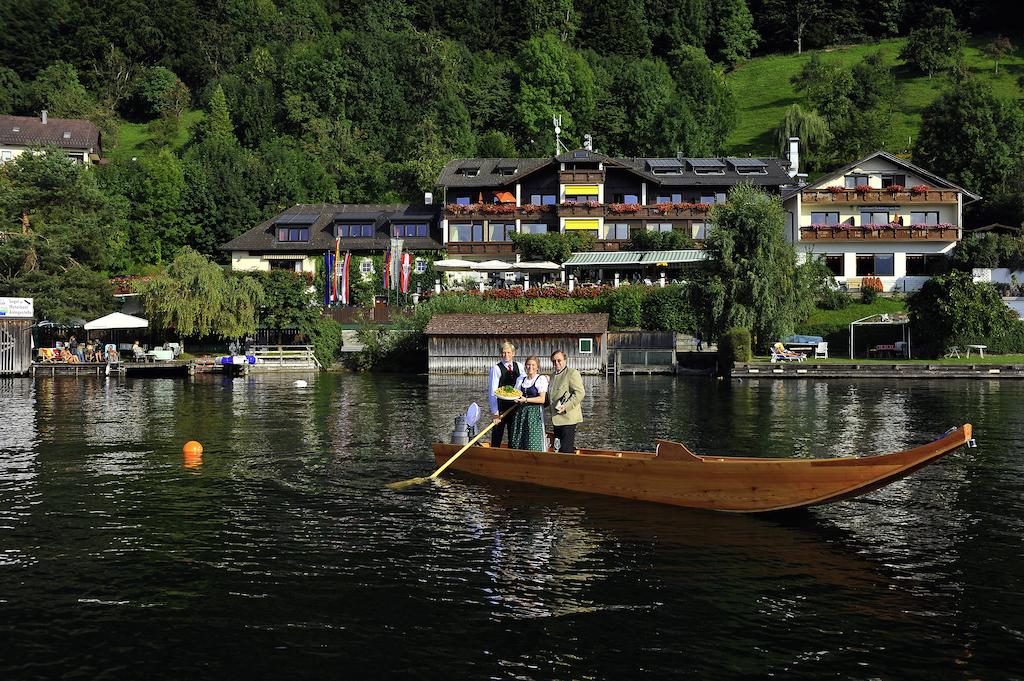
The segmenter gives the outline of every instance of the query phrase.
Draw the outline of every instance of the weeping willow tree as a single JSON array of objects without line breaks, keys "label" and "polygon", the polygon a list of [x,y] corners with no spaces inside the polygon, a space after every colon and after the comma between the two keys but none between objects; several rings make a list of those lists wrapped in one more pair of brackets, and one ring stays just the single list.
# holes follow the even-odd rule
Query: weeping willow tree
[{"label": "weeping willow tree", "polygon": [[776,128],[774,134],[777,146],[785,152],[788,148],[788,140],[792,137],[799,137],[799,152],[806,165],[813,165],[823,157],[823,151],[829,148],[831,137],[827,122],[815,111],[805,110],[798,104],[794,104],[787,108],[782,120]]},{"label": "weeping willow tree", "polygon": [[730,328],[742,327],[750,330],[754,347],[763,352],[772,343],[791,333],[797,317],[802,307],[795,251],[784,235],[785,215],[780,199],[748,183],[741,183],[730,192],[728,202],[714,207],[708,217],[712,225],[705,246],[710,268],[710,280],[707,290],[714,293],[712,322],[716,337]]},{"label": "weeping willow tree", "polygon": [[262,286],[251,276],[232,276],[221,267],[193,249],[185,246],[167,268],[166,273],[138,283],[135,288],[142,300],[143,306],[151,322],[159,328],[174,328],[182,337],[198,337],[214,335],[224,338],[236,338],[255,333],[259,308],[265,296]]}]

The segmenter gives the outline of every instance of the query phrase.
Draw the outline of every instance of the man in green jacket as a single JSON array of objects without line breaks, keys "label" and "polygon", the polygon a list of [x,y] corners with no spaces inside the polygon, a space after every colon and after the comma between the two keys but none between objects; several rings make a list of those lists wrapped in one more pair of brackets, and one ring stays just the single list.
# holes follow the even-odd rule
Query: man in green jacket
[{"label": "man in green jacket", "polygon": [[559,453],[575,453],[575,436],[576,426],[583,421],[581,406],[585,393],[583,382],[579,372],[566,366],[567,356],[563,351],[559,350],[552,353],[551,358],[555,372],[550,383],[548,396],[550,401],[550,413],[555,436],[559,441]]}]

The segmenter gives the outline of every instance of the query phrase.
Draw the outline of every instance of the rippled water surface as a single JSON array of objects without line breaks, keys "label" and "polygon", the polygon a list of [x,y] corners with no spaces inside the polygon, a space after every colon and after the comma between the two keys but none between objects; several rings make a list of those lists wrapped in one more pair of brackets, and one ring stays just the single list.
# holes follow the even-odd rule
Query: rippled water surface
[{"label": "rippled water surface", "polygon": [[[925,442],[961,422],[973,422],[980,448],[962,451],[863,499],[772,517],[714,514],[455,476],[402,491],[387,490],[385,483],[428,473],[434,466],[428,443],[448,437],[453,417],[481,395],[483,379],[335,375],[307,376],[309,388],[292,388],[293,375],[222,379],[0,379],[0,679],[295,679],[358,678],[503,679],[755,679],[1021,679],[1024,648],[1024,384],[1011,381],[861,382],[720,382],[661,377],[590,381],[580,445],[645,448],[656,437],[674,437],[703,453],[786,456],[877,453]],[[180,446],[194,438],[207,447],[201,463],[183,460]]]}]

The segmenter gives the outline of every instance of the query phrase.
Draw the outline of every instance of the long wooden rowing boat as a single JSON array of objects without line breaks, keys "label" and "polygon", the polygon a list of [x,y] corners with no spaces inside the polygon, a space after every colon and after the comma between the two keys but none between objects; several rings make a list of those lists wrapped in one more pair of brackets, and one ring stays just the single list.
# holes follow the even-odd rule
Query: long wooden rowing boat
[{"label": "long wooden rowing boat", "polygon": [[[554,488],[607,495],[694,508],[744,513],[776,511],[834,502],[866,494],[906,476],[971,441],[972,426],[967,423],[932,442],[907,450],[883,455],[808,459],[698,456],[680,443],[658,439],[655,453],[580,449],[576,455],[474,446],[452,464],[452,468],[470,474],[497,479],[529,483]],[[439,465],[459,451],[459,445],[436,443],[432,449]]]}]

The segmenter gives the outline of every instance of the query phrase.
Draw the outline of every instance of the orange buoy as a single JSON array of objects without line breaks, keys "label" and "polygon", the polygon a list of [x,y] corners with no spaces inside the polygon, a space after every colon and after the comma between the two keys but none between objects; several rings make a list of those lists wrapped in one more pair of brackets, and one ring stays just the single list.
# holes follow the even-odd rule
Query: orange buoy
[{"label": "orange buoy", "polygon": [[192,441],[186,442],[183,447],[183,453],[186,455],[201,456],[203,452],[203,445],[197,441],[193,440]]}]

